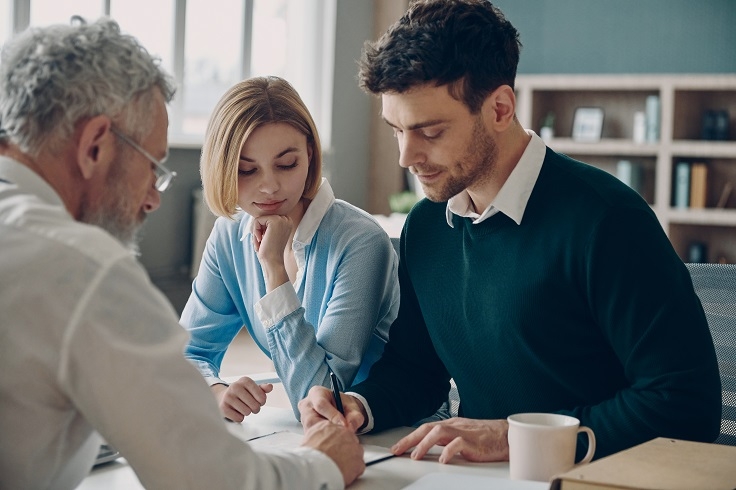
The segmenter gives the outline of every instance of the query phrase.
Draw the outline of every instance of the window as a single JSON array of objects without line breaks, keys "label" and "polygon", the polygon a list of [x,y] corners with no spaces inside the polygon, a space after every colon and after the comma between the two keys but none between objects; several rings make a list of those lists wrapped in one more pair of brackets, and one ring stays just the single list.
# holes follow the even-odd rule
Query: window
[{"label": "window", "polygon": [[319,131],[323,148],[328,149],[330,145],[334,59],[336,10],[336,0],[254,0],[253,14],[251,75],[278,75],[291,82],[311,112]]},{"label": "window", "polygon": [[12,23],[13,15],[12,4],[12,0],[0,0],[0,43],[4,43],[9,37],[12,31]]},{"label": "window", "polygon": [[217,8],[213,8],[212,0],[186,0],[186,21],[184,55],[184,78],[179,99],[181,114],[179,120],[181,127],[175,127],[175,132],[186,134],[203,134],[213,108],[226,90],[244,77],[243,62],[243,30],[245,3],[241,0],[217,0]]},{"label": "window", "polygon": [[86,19],[95,19],[103,14],[103,3],[99,0],[77,0],[61,2],[57,0],[32,0],[30,3],[30,25],[35,26],[43,26],[58,23],[68,23],[70,19],[73,15],[79,15]]},{"label": "window", "polygon": [[146,48],[149,52],[161,58],[163,67],[169,72],[173,74],[174,20],[174,0],[163,1],[159,0],[154,1],[148,0],[111,0],[109,15],[119,23],[122,30],[136,37]]},{"label": "window", "polygon": [[170,140],[173,146],[188,141],[201,142],[211,111],[226,89],[241,79],[254,75],[278,75],[290,81],[300,94],[315,119],[326,149],[329,145],[334,39],[336,0],[155,0],[0,0],[0,42],[4,42],[12,31],[20,31],[29,25],[47,25],[53,23],[67,23],[74,14],[92,20],[102,15],[109,15],[119,23],[123,31],[135,35],[151,53],[161,58],[163,67],[176,78],[178,90],[170,109]]}]

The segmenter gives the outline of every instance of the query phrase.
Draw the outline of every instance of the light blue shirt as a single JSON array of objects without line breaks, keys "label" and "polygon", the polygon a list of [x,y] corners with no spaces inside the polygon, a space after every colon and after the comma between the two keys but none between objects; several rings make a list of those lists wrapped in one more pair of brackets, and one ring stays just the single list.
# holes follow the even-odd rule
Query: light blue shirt
[{"label": "light blue shirt", "polygon": [[223,382],[219,377],[220,366],[226,350],[243,325],[261,349],[273,360],[276,371],[284,386],[295,414],[299,417],[297,404],[315,384],[330,387],[328,367],[336,374],[343,390],[364,379],[372,365],[382,354],[390,326],[398,313],[399,289],[397,274],[398,259],[387,234],[369,214],[341,200],[336,200],[328,182],[324,180],[297,228],[292,245],[298,269],[295,283],[287,282],[267,294],[262,269],[252,242],[250,216],[242,212],[233,219],[218,218],[208,239],[191,295],[182,313],[181,323],[192,335],[184,353],[197,367],[210,385]]}]

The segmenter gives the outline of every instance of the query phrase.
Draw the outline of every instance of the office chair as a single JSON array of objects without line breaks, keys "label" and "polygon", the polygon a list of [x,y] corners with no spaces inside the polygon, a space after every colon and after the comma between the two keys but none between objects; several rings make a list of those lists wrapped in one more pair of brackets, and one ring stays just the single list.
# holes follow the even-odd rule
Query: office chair
[{"label": "office chair", "polygon": [[736,265],[730,264],[712,264],[690,263],[686,265],[691,275],[694,287],[704,309],[713,339],[717,357],[722,384],[722,414],[721,433],[714,443],[736,446]]}]

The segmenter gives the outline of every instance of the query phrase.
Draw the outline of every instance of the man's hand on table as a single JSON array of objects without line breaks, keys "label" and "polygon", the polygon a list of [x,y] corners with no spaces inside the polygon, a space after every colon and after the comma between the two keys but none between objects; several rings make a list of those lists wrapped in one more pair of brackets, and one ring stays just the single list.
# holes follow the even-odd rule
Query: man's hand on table
[{"label": "man's hand on table", "polygon": [[479,420],[455,417],[446,420],[424,424],[397,442],[390,450],[396,455],[400,455],[414,447],[410,457],[415,460],[422,459],[434,445],[445,446],[439,458],[440,463],[449,463],[455,455],[460,455],[469,461],[478,462],[508,461],[508,423],[504,420]]}]

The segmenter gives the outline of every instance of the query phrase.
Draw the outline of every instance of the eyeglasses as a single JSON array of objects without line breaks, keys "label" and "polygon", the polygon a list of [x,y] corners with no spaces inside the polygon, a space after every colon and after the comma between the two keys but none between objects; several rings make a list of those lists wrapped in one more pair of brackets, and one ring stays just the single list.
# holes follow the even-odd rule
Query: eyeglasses
[{"label": "eyeglasses", "polygon": [[160,160],[157,159],[133,140],[115,128],[111,126],[111,132],[120,138],[148,159],[155,167],[156,182],[155,182],[154,186],[159,192],[163,192],[169,187],[176,176],[176,172],[169,170],[164,164],[169,155]]}]

